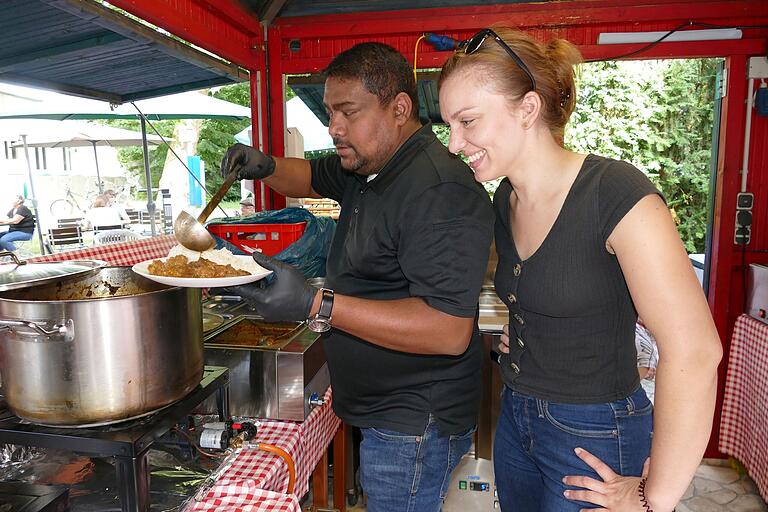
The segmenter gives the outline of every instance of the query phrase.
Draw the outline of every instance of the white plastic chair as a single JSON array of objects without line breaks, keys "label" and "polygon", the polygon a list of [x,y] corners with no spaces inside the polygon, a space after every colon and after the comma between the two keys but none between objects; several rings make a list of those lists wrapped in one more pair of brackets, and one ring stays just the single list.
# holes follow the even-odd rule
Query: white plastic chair
[{"label": "white plastic chair", "polygon": [[143,239],[143,236],[127,229],[116,229],[112,230],[100,231],[94,235],[94,245],[103,245],[116,243],[133,240]]}]

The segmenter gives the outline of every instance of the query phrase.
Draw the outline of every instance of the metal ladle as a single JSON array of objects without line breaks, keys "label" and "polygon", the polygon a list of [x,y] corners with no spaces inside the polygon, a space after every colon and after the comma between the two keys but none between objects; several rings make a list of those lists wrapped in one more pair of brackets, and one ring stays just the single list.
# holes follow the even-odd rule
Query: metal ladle
[{"label": "metal ladle", "polygon": [[217,242],[204,226],[203,224],[212,212],[218,205],[231,186],[237,178],[237,169],[228,175],[219,189],[196,218],[183,210],[174,221],[174,233],[177,240],[181,245],[191,250],[201,252],[213,248]]}]

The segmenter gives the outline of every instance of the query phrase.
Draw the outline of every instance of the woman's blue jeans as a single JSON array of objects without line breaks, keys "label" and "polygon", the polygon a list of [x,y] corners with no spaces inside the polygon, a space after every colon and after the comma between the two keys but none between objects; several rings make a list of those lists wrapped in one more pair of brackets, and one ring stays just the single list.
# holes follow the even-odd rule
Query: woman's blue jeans
[{"label": "woman's blue jeans", "polygon": [[416,436],[375,428],[361,428],[363,437],[360,447],[360,467],[362,487],[367,496],[367,512],[439,512],[450,484],[451,474],[472,443],[474,428],[462,434],[438,438],[436,422],[431,417],[423,435]]},{"label": "woman's blue jeans", "polygon": [[599,476],[575,454],[574,449],[579,446],[597,456],[618,474],[628,476],[641,476],[644,462],[649,455],[652,433],[652,406],[643,389],[639,388],[627,398],[608,403],[596,404],[561,404],[538,399],[505,388],[501,411],[494,443],[494,460],[495,478],[502,512],[576,512],[583,508],[599,508],[594,504],[567,500],[563,494],[567,487],[561,480],[565,475],[587,475],[600,480]]},{"label": "woman's blue jeans", "polygon": [[33,235],[29,233],[22,231],[9,231],[0,235],[0,250],[15,251],[17,246],[12,242],[19,241],[26,241],[31,239]]}]

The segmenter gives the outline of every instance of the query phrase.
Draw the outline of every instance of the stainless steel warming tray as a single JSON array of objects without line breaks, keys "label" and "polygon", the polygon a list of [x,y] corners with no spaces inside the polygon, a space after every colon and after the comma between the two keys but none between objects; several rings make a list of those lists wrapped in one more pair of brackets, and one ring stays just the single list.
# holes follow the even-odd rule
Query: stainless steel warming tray
[{"label": "stainless steel warming tray", "polygon": [[[321,336],[311,331],[302,323],[268,323],[254,315],[235,316],[204,336],[204,358],[206,364],[230,368],[230,412],[232,416],[300,421],[304,420],[314,406],[320,404],[314,399],[322,397],[330,383]],[[205,408],[206,413],[215,410],[212,402],[207,402]]]}]

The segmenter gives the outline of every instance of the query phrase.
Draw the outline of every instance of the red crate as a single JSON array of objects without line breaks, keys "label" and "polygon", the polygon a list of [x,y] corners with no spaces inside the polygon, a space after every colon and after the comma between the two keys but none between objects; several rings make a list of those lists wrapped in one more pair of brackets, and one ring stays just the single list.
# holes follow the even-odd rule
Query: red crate
[{"label": "red crate", "polygon": [[206,227],[211,233],[243,250],[247,253],[259,251],[268,256],[274,256],[299,239],[303,234],[307,223],[304,221],[296,223],[276,224],[210,224]]}]

